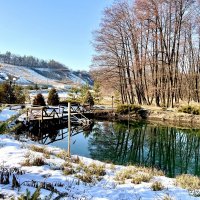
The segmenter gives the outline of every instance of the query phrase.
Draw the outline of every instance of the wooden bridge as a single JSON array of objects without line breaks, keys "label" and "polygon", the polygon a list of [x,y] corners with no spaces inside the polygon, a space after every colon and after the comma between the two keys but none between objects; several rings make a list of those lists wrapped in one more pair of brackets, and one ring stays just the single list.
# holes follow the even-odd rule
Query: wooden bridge
[{"label": "wooden bridge", "polygon": [[47,120],[51,120],[55,119],[62,120],[68,120],[69,114],[70,113],[70,119],[72,124],[87,125],[88,125],[92,122],[86,117],[85,117],[84,113],[92,112],[89,108],[85,106],[81,106],[80,104],[74,104],[70,105],[70,112],[68,106],[48,107],[44,106],[40,106],[32,107],[28,108],[26,114],[26,118],[28,122],[34,121],[38,121],[41,123],[46,121]]}]

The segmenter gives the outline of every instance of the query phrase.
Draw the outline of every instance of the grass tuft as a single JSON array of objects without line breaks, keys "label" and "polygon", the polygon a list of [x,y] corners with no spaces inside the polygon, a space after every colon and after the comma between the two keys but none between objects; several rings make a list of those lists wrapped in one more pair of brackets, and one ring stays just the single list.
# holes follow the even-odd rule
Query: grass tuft
[{"label": "grass tuft", "polygon": [[151,180],[152,176],[148,174],[137,174],[132,178],[131,182],[135,184],[140,184],[142,182],[149,182]]},{"label": "grass tuft", "polygon": [[64,150],[60,151],[57,155],[56,153],[56,156],[66,161],[70,160],[69,159],[68,153],[65,151]]},{"label": "grass tuft", "polygon": [[185,189],[192,190],[200,189],[200,179],[199,177],[187,174],[183,174],[176,177],[176,184],[181,187]]},{"label": "grass tuft", "polygon": [[38,157],[31,159],[30,156],[26,158],[21,164],[23,166],[41,166],[45,164],[44,159],[39,157]]},{"label": "grass tuft", "polygon": [[77,177],[77,178],[86,183],[93,183],[94,181],[93,177],[90,175],[86,174],[82,174],[82,175],[79,174],[75,176]]},{"label": "grass tuft", "polygon": [[129,166],[124,169],[120,170],[117,174],[116,173],[115,180],[121,182],[121,183],[125,182],[126,179],[131,179],[132,181],[132,183],[138,184],[142,182],[147,182],[154,176],[162,176],[163,174],[163,172],[159,170],[153,168],[139,167]]},{"label": "grass tuft", "polygon": [[154,191],[159,191],[164,189],[164,187],[161,182],[157,181],[155,182],[151,185],[151,189]]},{"label": "grass tuft", "polygon": [[190,114],[199,115],[200,115],[200,107],[199,106],[189,105],[186,105],[179,107],[178,111],[181,112]]},{"label": "grass tuft", "polygon": [[137,113],[141,108],[141,106],[140,105],[130,104],[129,105],[125,104],[120,104],[122,105],[118,105],[117,108],[116,112],[122,114],[128,114],[129,112],[133,113]]}]

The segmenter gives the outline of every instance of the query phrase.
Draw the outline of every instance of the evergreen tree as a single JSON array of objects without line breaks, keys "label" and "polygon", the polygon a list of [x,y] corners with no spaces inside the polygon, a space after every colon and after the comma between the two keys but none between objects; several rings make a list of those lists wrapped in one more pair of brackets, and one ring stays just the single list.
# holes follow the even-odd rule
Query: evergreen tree
[{"label": "evergreen tree", "polygon": [[87,84],[83,85],[82,85],[80,89],[80,101],[84,102],[85,98],[85,97],[87,94],[88,90],[90,90],[91,89],[89,85]]},{"label": "evergreen tree", "polygon": [[37,90],[39,89],[38,84],[37,86],[37,82],[34,86],[34,89]]},{"label": "evergreen tree", "polygon": [[15,103],[20,104],[24,104],[26,99],[25,93],[23,91],[23,87],[16,85],[14,88],[14,93],[16,97],[16,99]]},{"label": "evergreen tree", "polygon": [[87,92],[84,98],[84,103],[88,103],[91,107],[92,106],[94,105],[94,101],[93,97],[90,92],[91,91],[87,91]]},{"label": "evergreen tree", "polygon": [[54,105],[52,106],[57,105],[59,104],[59,97],[57,92],[55,88],[52,88],[49,92],[48,96],[48,100],[47,101],[48,105]]},{"label": "evergreen tree", "polygon": [[40,93],[36,95],[33,101],[33,105],[47,106],[46,105],[45,100],[42,94]]},{"label": "evergreen tree", "polygon": [[3,83],[0,88],[0,102],[2,103],[6,103],[11,104],[16,103],[17,99],[15,94],[14,91],[14,86],[13,88],[12,84],[7,83]]},{"label": "evergreen tree", "polygon": [[99,103],[101,99],[101,91],[100,93],[101,89],[100,91],[100,86],[99,82],[96,82],[95,80],[93,89],[94,91],[94,98],[95,102]]}]

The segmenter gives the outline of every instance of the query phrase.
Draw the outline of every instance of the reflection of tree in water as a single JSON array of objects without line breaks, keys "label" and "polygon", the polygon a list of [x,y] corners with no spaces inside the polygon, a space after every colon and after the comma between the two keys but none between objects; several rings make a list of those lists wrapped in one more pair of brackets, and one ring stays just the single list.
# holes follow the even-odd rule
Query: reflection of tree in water
[{"label": "reflection of tree in water", "polygon": [[105,122],[103,125],[96,124],[93,130],[93,137],[90,138],[89,143],[89,147],[92,158],[98,159],[104,161],[111,161],[118,164],[125,164],[129,163],[155,167],[165,170],[168,175],[173,177],[174,175],[182,173],[190,173],[200,175],[199,157],[200,155],[200,131],[189,130],[185,130],[167,127],[159,127],[143,124],[131,122],[129,131],[127,128],[127,124],[123,123],[119,123]]}]

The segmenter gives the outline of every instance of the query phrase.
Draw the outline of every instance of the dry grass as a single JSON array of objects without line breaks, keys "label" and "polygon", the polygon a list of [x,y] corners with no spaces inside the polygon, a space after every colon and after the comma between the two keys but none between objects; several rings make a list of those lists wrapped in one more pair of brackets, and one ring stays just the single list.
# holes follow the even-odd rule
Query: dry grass
[{"label": "dry grass", "polygon": [[161,182],[157,181],[155,182],[151,185],[151,189],[154,191],[159,191],[164,189],[164,187]]},{"label": "dry grass", "polygon": [[182,174],[184,175],[177,176],[176,179],[176,184],[181,187],[185,189],[192,190],[200,189],[200,179],[199,177],[187,174]]},{"label": "dry grass", "polygon": [[98,165],[94,163],[89,164],[91,165],[85,166],[84,170],[85,172],[85,173],[97,176],[104,176],[106,173],[105,169],[105,165]]},{"label": "dry grass", "polygon": [[138,184],[142,182],[147,182],[154,176],[162,176],[163,174],[163,172],[159,170],[153,168],[139,167],[129,166],[124,169],[121,170],[116,174],[115,179],[117,181],[124,183],[126,179],[131,179],[132,181],[132,183]]},{"label": "dry grass", "polygon": [[174,200],[174,198],[173,198],[168,195],[165,196],[161,199],[164,200]]},{"label": "dry grass", "polygon": [[65,175],[71,175],[75,173],[75,171],[71,168],[64,168],[63,173]]},{"label": "dry grass", "polygon": [[109,166],[110,170],[113,170],[113,172],[116,168],[114,164],[110,164],[110,168]]},{"label": "dry grass", "polygon": [[97,165],[96,163],[92,163],[89,165],[87,165],[80,161],[78,166],[77,166],[76,170],[84,174],[80,175],[76,175],[77,178],[84,182],[89,183],[95,183],[96,181],[100,181],[102,178],[106,173],[105,169],[105,165]]},{"label": "dry grass", "polygon": [[69,156],[67,152],[63,150],[61,151],[57,154],[55,155],[58,157],[66,161],[70,160],[69,159]]},{"label": "dry grass", "polygon": [[77,178],[86,183],[93,183],[94,181],[93,177],[91,175],[85,174],[81,175],[80,174],[76,175]]},{"label": "dry grass", "polygon": [[137,172],[136,168],[134,167],[129,166],[129,167],[126,168],[121,170],[116,174],[115,179],[117,181],[121,181],[119,182],[123,181],[123,182],[127,179],[131,179],[133,178],[133,174],[134,176]]},{"label": "dry grass", "polygon": [[78,164],[82,162],[79,157],[80,156],[75,156],[77,157],[72,157],[71,160],[71,162]]},{"label": "dry grass", "polygon": [[149,182],[151,180],[152,176],[153,175],[145,174],[137,174],[132,178],[131,182],[135,184],[140,184],[142,182]]},{"label": "dry grass", "polygon": [[20,164],[23,166],[41,166],[45,164],[44,159],[43,158],[35,157],[37,158],[29,159],[31,158],[27,158]]},{"label": "dry grass", "polygon": [[31,145],[30,148],[30,150],[37,152],[44,153],[48,152],[47,151],[45,147],[41,147],[33,145]]},{"label": "dry grass", "polygon": [[50,157],[51,152],[46,149],[46,147],[40,147],[35,145],[31,145],[33,146],[30,146],[30,150],[34,151],[35,152],[43,153],[45,158],[47,159],[51,158]]}]

